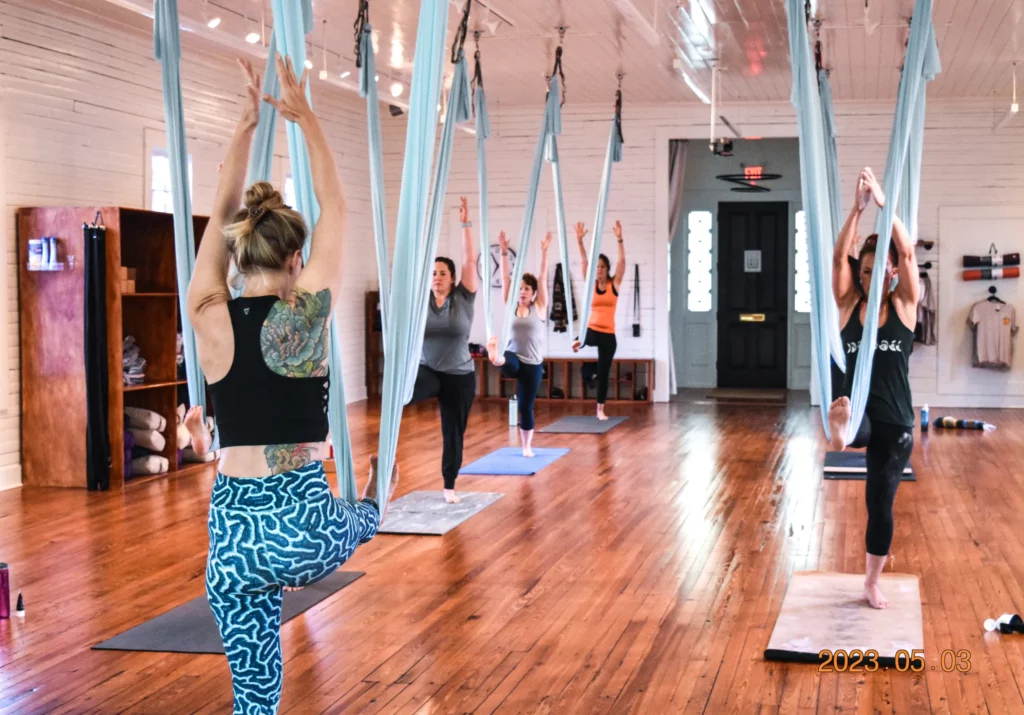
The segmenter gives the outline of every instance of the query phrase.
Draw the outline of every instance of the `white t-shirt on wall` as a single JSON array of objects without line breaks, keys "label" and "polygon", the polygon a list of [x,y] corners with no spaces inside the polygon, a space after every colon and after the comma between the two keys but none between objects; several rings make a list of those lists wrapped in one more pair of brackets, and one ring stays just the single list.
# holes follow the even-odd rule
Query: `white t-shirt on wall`
[{"label": "white t-shirt on wall", "polygon": [[1011,367],[1013,352],[1013,336],[1018,330],[1015,307],[996,301],[984,300],[973,305],[967,321],[975,331],[975,344],[973,366],[979,367],[1007,369]]}]

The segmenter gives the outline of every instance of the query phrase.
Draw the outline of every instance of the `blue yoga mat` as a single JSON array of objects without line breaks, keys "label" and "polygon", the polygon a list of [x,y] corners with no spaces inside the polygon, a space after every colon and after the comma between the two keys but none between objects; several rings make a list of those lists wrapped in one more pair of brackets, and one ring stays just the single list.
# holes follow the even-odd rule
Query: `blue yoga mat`
[{"label": "blue yoga mat", "polygon": [[532,475],[551,464],[571,451],[566,448],[534,448],[535,457],[531,458],[523,457],[521,448],[515,447],[509,447],[500,449],[462,468],[459,474],[472,475]]}]

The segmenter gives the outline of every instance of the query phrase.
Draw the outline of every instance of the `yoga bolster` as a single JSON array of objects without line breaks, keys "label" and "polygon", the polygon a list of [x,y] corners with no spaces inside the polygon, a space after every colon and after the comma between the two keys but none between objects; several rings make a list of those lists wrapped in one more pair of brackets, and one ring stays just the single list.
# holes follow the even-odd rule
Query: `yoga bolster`
[{"label": "yoga bolster", "polygon": [[156,454],[144,457],[140,457],[132,460],[131,465],[131,476],[143,476],[161,474],[169,471],[169,460]]},{"label": "yoga bolster", "polygon": [[166,439],[161,433],[151,430],[129,429],[128,431],[133,435],[136,446],[144,448],[156,452],[163,452],[166,446]]},{"label": "yoga bolster", "polygon": [[161,432],[165,431],[167,424],[166,419],[161,415],[148,409],[125,406],[124,413],[128,427],[137,429],[150,430]]}]

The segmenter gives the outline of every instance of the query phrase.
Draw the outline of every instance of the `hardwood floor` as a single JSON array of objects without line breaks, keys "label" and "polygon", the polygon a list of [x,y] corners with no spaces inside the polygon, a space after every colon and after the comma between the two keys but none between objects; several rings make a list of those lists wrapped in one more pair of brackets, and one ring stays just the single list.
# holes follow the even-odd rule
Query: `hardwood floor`
[{"label": "hardwood floor", "polygon": [[[863,482],[821,480],[823,445],[817,415],[805,407],[674,404],[612,410],[631,419],[605,435],[536,435],[536,446],[570,446],[572,452],[534,477],[462,477],[459,489],[504,492],[507,496],[444,537],[380,536],[360,549],[347,567],[368,575],[282,628],[286,667],[282,713],[867,713],[1024,713],[1024,637],[984,634],[982,620],[1024,608],[1024,412],[961,411],[999,424],[994,434],[937,432],[918,439],[913,458],[919,481],[900,485],[896,506],[895,567],[920,576],[928,663],[946,649],[971,651],[970,673],[819,673],[816,666],[765,662],[762,656],[794,569],[857,571],[863,569]],[[28,617],[0,622],[0,713],[230,713],[230,675],[223,656],[91,651],[90,646],[204,593],[206,513],[213,472],[205,470],[184,478],[140,484],[120,493],[41,489],[0,492],[0,559],[10,563],[14,588],[24,589]],[[410,409],[403,425],[401,494],[418,489],[440,489],[439,427],[432,407]],[[504,404],[476,407],[466,439],[467,462],[511,442]],[[349,412],[360,464],[373,447],[377,417],[358,404]],[[570,410],[541,407],[539,425]]]}]

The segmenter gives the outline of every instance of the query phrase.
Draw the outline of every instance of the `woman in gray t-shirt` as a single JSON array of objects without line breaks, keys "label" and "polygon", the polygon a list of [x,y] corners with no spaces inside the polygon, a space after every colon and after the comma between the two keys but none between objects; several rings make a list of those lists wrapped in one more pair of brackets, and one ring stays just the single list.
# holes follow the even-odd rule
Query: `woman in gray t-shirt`
[{"label": "woman in gray t-shirt", "polygon": [[442,467],[445,500],[453,505],[461,500],[454,491],[455,482],[463,461],[463,440],[476,390],[476,379],[473,359],[469,351],[469,340],[474,314],[474,303],[478,285],[475,245],[472,235],[466,198],[462,196],[460,211],[463,233],[464,252],[461,270],[462,282],[455,284],[455,263],[448,257],[437,257],[435,261],[420,365],[411,404],[436,397],[440,409],[443,444]]},{"label": "woman in gray t-shirt", "polygon": [[[548,232],[541,245],[542,255],[539,279],[528,273],[523,274],[511,329],[509,344],[503,354],[498,349],[496,336],[488,340],[488,353],[492,363],[500,368],[503,375],[517,380],[517,391],[521,440],[524,457],[533,457],[532,442],[534,431],[534,405],[543,375],[543,351],[547,328],[544,317],[548,303],[547,288],[548,250],[553,236]],[[508,240],[502,231],[499,236],[503,298],[507,304],[510,287],[511,274],[508,256]]]}]

